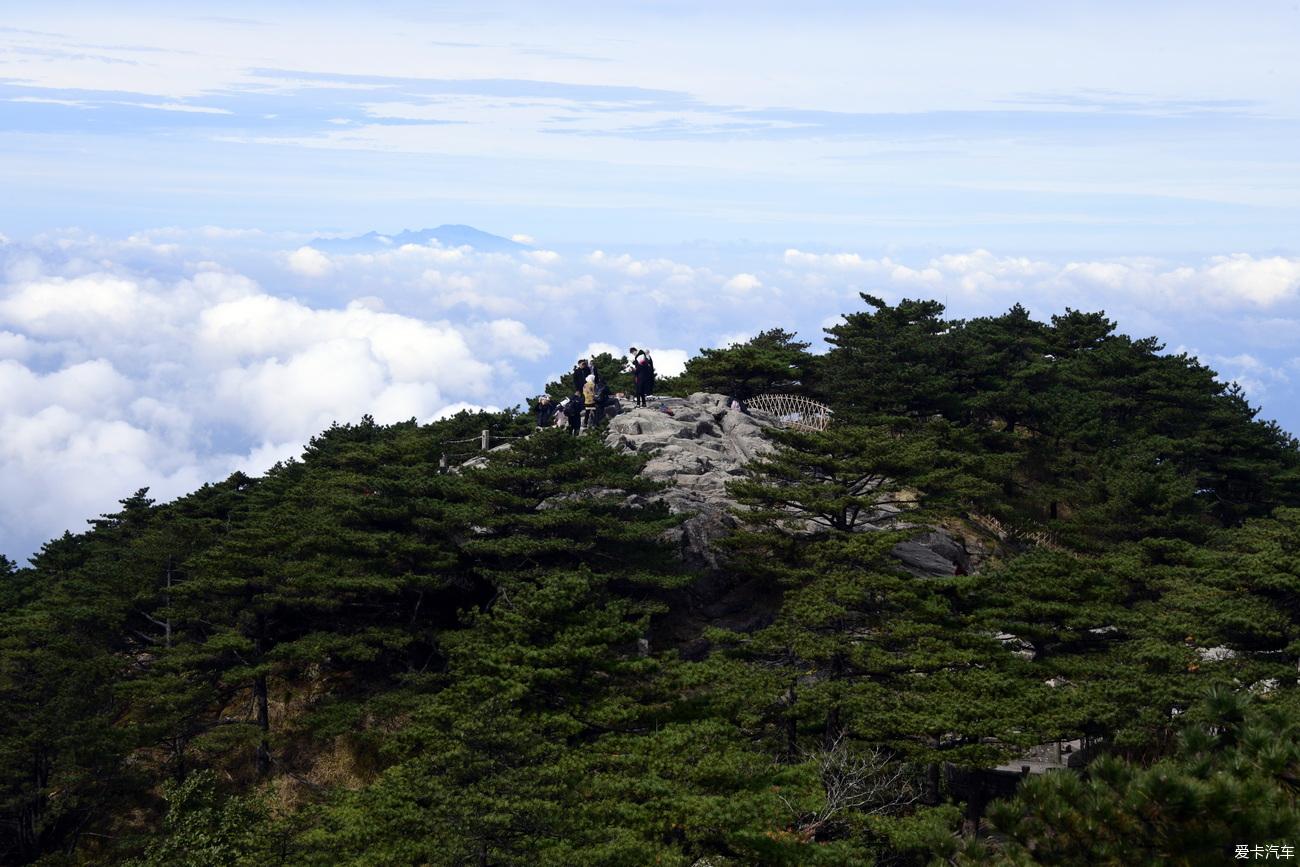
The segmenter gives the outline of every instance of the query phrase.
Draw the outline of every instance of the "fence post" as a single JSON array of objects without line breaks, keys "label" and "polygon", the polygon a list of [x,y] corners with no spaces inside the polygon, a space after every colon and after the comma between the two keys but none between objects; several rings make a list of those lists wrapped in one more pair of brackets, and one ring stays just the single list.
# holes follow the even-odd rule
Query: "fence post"
[{"label": "fence post", "polygon": [[481,434],[481,449],[485,451],[489,449],[490,445],[490,430],[484,429]]}]

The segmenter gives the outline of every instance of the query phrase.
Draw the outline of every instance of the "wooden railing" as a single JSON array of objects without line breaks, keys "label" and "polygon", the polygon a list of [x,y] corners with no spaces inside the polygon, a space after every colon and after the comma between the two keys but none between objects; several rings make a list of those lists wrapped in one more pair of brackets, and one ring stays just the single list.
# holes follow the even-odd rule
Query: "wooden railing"
[{"label": "wooden railing", "polygon": [[799,395],[779,394],[763,394],[746,401],[746,405],[749,409],[765,413],[776,417],[780,426],[814,432],[825,431],[831,423],[832,413],[829,407]]},{"label": "wooden railing", "polygon": [[1053,534],[1048,531],[1040,529],[1027,530],[1008,526],[993,516],[980,513],[967,513],[970,521],[995,536],[1002,541],[1014,540],[1027,542],[1046,549],[1066,553],[1071,553],[1064,546],[1060,545]]},{"label": "wooden railing", "polygon": [[453,458],[461,459],[465,456],[488,451],[493,447],[494,441],[512,441],[526,438],[526,436],[507,436],[499,434],[493,434],[491,430],[483,429],[478,437],[446,441],[442,444],[443,450],[440,456],[439,465],[440,472],[446,473],[449,469],[449,452],[445,447],[462,444],[472,444],[465,448],[451,450]]}]

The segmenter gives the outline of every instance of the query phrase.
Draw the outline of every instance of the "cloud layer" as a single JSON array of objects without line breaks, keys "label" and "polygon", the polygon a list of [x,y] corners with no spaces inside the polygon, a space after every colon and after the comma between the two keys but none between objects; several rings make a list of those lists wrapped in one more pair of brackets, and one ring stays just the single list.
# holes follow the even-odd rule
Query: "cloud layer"
[{"label": "cloud layer", "polygon": [[465,406],[513,406],[569,367],[578,354],[635,345],[652,347],[660,370],[675,373],[699,347],[723,345],[778,324],[820,344],[820,329],[840,314],[862,308],[858,293],[944,299],[955,316],[991,314],[1022,301],[1041,318],[1069,307],[1107,310],[1127,332],[1158,335],[1173,347],[1198,353],[1293,430],[1300,422],[1290,380],[1300,373],[1300,259],[1227,253],[1192,263],[1131,259],[1057,261],[971,249],[909,260],[848,250],[787,248],[657,250],[650,255],[615,249],[565,248],[482,254],[468,247],[409,245],[369,253],[329,254],[304,245],[303,235],[217,229],[143,231],[118,240],[69,231],[0,245],[0,551],[26,556],[43,540],[113,507],[116,500],[145,484],[166,499],[238,469],[257,472],[298,451],[307,439],[334,421],[432,419]]}]

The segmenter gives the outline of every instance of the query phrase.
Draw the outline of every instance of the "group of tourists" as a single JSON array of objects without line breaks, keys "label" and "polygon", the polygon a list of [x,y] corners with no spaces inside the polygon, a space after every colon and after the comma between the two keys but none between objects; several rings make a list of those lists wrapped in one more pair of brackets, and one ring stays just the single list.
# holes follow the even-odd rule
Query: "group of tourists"
[{"label": "group of tourists", "polygon": [[[536,408],[536,419],[538,428],[567,427],[575,436],[599,425],[615,406],[616,400],[628,397],[623,393],[612,394],[604,378],[589,358],[579,358],[570,378],[573,393],[557,404],[545,393],[539,398]],[[653,360],[648,350],[630,347],[628,351],[628,364],[621,372],[632,374],[635,406],[645,407],[654,387],[655,374]]]}]

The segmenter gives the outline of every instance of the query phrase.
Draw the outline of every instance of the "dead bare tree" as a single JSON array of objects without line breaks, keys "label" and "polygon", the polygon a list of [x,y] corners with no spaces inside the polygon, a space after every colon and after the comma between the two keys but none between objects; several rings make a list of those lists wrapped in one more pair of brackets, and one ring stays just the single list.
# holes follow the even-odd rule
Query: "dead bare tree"
[{"label": "dead bare tree", "polygon": [[782,800],[795,818],[794,827],[802,838],[809,840],[851,811],[881,814],[896,812],[919,800],[921,788],[918,784],[918,773],[914,767],[898,760],[886,750],[878,747],[854,748],[842,732],[827,744],[815,749],[800,751],[804,760],[812,762],[818,773],[825,795],[823,804],[814,811],[799,810],[782,794]]}]

